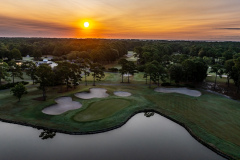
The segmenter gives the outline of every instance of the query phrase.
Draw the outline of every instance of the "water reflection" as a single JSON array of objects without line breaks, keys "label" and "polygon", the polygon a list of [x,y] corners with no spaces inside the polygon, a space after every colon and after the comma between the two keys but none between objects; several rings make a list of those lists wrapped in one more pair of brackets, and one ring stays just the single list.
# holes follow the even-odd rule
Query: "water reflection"
[{"label": "water reflection", "polygon": [[145,117],[149,117],[154,116],[154,112],[145,112],[144,115]]},{"label": "water reflection", "polygon": [[49,139],[49,138],[52,139],[56,136],[56,132],[54,132],[47,130],[43,130],[39,136],[42,140]]},{"label": "water reflection", "polygon": [[[54,133],[44,130],[39,139],[38,136],[40,131],[34,128],[19,125],[0,122],[0,160],[42,160],[46,159],[67,160],[77,160],[75,159],[91,160],[171,160],[223,160],[224,158],[218,155],[195,140],[184,128],[173,122],[155,113],[152,117],[145,118],[144,113],[140,113],[131,118],[125,125],[120,128],[107,132],[97,134],[85,135],[70,135],[59,133]],[[49,139],[43,141],[42,138],[43,137]],[[52,138],[48,138],[54,135]]]}]

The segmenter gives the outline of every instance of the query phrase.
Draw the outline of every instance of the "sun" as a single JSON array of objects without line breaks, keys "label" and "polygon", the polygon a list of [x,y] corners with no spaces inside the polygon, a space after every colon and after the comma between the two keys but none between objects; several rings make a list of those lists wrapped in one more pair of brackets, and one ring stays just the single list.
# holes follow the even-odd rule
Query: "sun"
[{"label": "sun", "polygon": [[89,22],[84,22],[84,27],[87,27],[85,28],[89,27]]}]

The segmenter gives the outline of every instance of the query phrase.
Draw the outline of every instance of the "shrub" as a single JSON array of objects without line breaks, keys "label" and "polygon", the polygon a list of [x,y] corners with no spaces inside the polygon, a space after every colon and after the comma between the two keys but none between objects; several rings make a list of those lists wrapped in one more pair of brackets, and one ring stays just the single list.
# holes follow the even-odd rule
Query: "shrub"
[{"label": "shrub", "polygon": [[30,82],[20,81],[22,82],[10,83],[3,85],[0,86],[0,90],[8,89],[13,87],[18,84],[21,83],[24,85],[30,84],[28,83]]},{"label": "shrub", "polygon": [[116,68],[108,68],[109,71],[114,72],[118,72],[118,69]]},{"label": "shrub", "polygon": [[16,84],[12,89],[11,87],[11,92],[14,96],[18,98],[18,101],[20,101],[20,100],[23,95],[28,93],[26,87],[21,83]]},{"label": "shrub", "polygon": [[162,83],[161,86],[172,86],[171,83],[165,82],[167,83]]}]

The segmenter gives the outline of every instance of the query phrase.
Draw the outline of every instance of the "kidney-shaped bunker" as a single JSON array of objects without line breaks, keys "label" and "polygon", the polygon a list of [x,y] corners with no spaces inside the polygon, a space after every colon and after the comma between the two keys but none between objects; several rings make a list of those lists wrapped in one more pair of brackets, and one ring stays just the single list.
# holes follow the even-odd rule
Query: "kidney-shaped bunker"
[{"label": "kidney-shaped bunker", "polygon": [[70,110],[74,110],[82,107],[82,104],[78,102],[72,101],[72,98],[70,97],[60,97],[54,100],[58,104],[55,104],[53,105],[43,109],[42,112],[46,114],[53,115],[58,115]]}]

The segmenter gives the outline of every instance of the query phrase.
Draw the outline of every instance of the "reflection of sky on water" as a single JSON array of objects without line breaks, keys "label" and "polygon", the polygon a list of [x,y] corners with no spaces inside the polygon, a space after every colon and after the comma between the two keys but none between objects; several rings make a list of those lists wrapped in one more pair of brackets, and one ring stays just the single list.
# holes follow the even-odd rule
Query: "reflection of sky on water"
[{"label": "reflection of sky on water", "polygon": [[1,153],[0,155],[0,159],[22,159],[27,160],[33,159],[37,160],[48,159],[68,160],[73,159],[96,160],[103,160],[112,159],[117,160],[128,159],[135,160],[133,159],[141,160],[152,159],[150,160],[169,159],[167,160],[176,159],[181,160],[192,159],[196,160],[209,159],[213,160],[216,159],[224,159],[193,139],[186,130],[177,124],[157,114],[151,117],[145,117],[143,112],[135,116],[122,127],[108,132],[98,134],[86,135],[68,135],[59,133],[52,139],[43,140],[37,136],[43,131],[28,127],[12,124],[4,123],[0,123],[0,139],[1,143],[0,148]]}]

